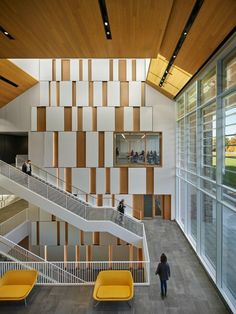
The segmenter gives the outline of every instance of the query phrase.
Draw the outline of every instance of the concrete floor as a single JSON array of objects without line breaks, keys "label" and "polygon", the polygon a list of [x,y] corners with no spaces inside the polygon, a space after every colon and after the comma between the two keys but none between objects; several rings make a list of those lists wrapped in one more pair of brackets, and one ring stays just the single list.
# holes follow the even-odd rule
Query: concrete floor
[{"label": "concrete floor", "polygon": [[[194,253],[176,223],[159,219],[145,221],[150,254],[151,264],[151,285],[147,287],[135,287],[135,296],[132,309],[124,302],[100,303],[94,310],[92,296],[93,286],[79,287],[35,287],[28,299],[28,305],[26,309],[23,302],[0,302],[0,313],[33,313],[31,314],[46,313],[66,314],[75,313],[107,313],[114,314],[118,313],[165,314],[224,314],[229,312],[218,295],[216,290],[203,269]],[[168,296],[163,301],[160,296],[159,281],[154,274],[159,257],[162,252],[166,252],[171,269],[171,277],[168,284]]]},{"label": "concrete floor", "polygon": [[16,202],[5,207],[0,209],[0,223],[8,219],[17,214],[23,210],[28,207],[28,202],[22,199],[21,199],[17,201]]}]

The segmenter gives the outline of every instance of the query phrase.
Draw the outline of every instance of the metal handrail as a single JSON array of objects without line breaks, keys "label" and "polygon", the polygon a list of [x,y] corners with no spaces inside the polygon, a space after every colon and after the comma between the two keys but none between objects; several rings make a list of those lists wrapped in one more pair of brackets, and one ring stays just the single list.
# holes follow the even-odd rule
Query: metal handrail
[{"label": "metal handrail", "polygon": [[143,236],[143,223],[129,216],[120,213],[112,207],[105,208],[103,207],[99,208],[95,208],[86,204],[82,203],[78,198],[69,193],[62,191],[54,186],[42,181],[35,177],[27,175],[18,169],[0,160],[0,173],[5,176],[17,183],[24,186],[30,190],[36,193],[49,200],[81,217],[86,220],[103,220],[110,221],[118,225],[119,225],[142,238]]},{"label": "metal handrail", "polygon": [[[74,278],[75,276],[51,262],[49,262],[37,255],[29,251],[8,239],[2,236],[0,236],[0,253],[8,258],[12,259],[16,261],[21,264],[21,262],[39,262],[43,263],[47,266],[50,273],[52,273],[57,276],[58,271],[59,273],[63,272],[68,281],[72,275]],[[85,282],[83,280],[78,277],[77,276],[77,280],[81,282]],[[52,278],[53,282],[56,280]],[[41,274],[44,275],[46,274]]]},{"label": "metal handrail", "polygon": [[[57,176],[50,173],[44,169],[41,168],[31,163],[32,171],[34,175],[57,187],[64,187],[66,186],[66,182],[62,179],[61,179]],[[72,191],[71,194],[76,195],[80,199],[79,197],[88,195],[92,200],[94,200],[95,204],[97,204],[97,196],[93,195],[82,190],[72,185],[69,185]],[[16,163],[15,163],[17,168],[21,168],[22,164],[28,159],[28,155],[16,155]],[[112,200],[112,196],[106,195],[106,200]],[[89,202],[83,199],[80,200],[82,201],[90,206]],[[132,213],[134,209],[130,206],[126,204],[126,207],[131,209]],[[114,198],[115,201],[119,203],[120,200]],[[57,182],[57,186],[53,184],[53,182]],[[52,179],[50,183],[49,181],[50,177]],[[131,217],[136,220],[138,220],[134,217],[130,216]],[[44,177],[40,177],[40,175],[44,175]],[[68,193],[71,193],[67,191],[63,190]]]}]

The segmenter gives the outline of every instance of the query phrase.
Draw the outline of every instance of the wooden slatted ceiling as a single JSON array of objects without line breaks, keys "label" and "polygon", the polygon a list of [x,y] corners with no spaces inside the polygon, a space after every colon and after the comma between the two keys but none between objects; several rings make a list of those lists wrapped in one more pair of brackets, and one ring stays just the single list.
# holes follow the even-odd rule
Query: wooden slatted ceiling
[{"label": "wooden slatted ceiling", "polygon": [[15,87],[7,83],[0,80],[0,108],[11,101],[15,98],[34,85],[38,82],[38,81],[22,70],[14,64],[8,60],[4,59],[0,60],[0,75],[13,82],[17,84],[18,86],[19,87]]},{"label": "wooden slatted ceiling", "polygon": [[187,72],[193,75],[209,57],[236,25],[236,0],[205,0],[201,9],[194,23],[191,28],[189,33],[175,61],[175,65]]},{"label": "wooden slatted ceiling", "polygon": [[16,40],[9,40],[1,35],[1,44],[0,57],[15,58],[21,57],[28,58],[38,58],[79,57],[83,58],[106,57],[140,57],[155,57],[161,44],[174,0],[144,0],[121,0],[117,1],[111,0],[107,0],[106,2],[112,34],[112,40],[106,39],[98,2],[97,0],[49,0],[10,0],[0,0],[0,18],[1,24]]}]

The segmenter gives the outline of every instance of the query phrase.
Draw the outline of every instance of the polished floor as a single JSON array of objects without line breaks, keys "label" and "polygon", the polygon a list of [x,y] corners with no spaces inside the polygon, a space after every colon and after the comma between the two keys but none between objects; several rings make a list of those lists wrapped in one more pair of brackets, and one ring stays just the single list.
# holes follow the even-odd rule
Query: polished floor
[{"label": "polished floor", "polygon": [[[30,313],[34,314],[43,313],[67,314],[74,313],[99,313],[114,314],[118,313],[165,314],[224,314],[229,312],[218,295],[217,291],[212,284],[176,223],[159,219],[145,221],[146,229],[150,252],[151,266],[151,285],[147,287],[135,287],[135,296],[132,308],[129,308],[128,303],[100,303],[94,310],[93,305],[92,294],[93,286],[79,287],[35,287],[28,299],[28,305],[25,309],[24,302],[4,302],[0,303],[0,313]],[[168,296],[163,300],[161,299],[158,279],[154,274],[157,263],[157,260],[162,252],[166,252],[171,269],[171,276],[168,286]]]}]

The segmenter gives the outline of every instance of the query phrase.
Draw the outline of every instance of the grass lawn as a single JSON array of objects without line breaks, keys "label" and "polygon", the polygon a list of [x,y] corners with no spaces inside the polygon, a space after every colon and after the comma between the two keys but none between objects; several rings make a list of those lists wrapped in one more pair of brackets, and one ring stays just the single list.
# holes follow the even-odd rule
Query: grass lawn
[{"label": "grass lawn", "polygon": [[[231,187],[236,188],[236,158],[235,153],[226,152],[225,165],[225,173],[223,176],[223,184],[228,185]],[[212,161],[212,165],[215,166],[216,166],[216,157],[214,156]]]}]

